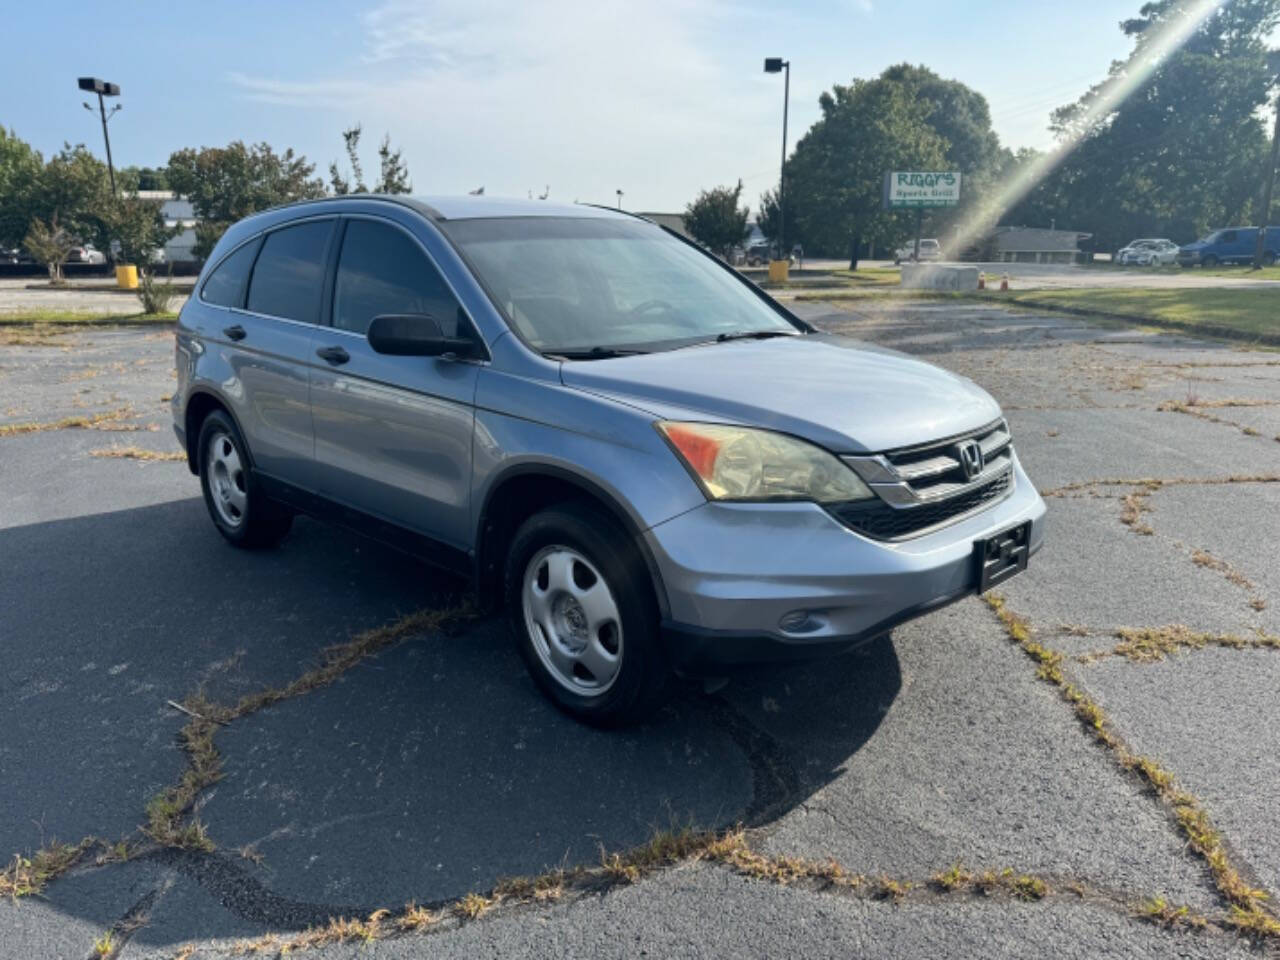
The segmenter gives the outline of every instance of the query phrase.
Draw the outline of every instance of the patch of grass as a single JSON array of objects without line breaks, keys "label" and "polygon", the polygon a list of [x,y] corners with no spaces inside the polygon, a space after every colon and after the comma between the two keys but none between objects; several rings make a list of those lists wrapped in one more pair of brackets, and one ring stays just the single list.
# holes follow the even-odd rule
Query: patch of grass
[{"label": "patch of grass", "polygon": [[1263,343],[1280,344],[1280,333],[1274,321],[1278,291],[1274,289],[1221,287],[1203,288],[1157,288],[1110,287],[1104,288],[1040,289],[1007,293],[1002,297],[1025,306],[1084,314],[1096,314],[1199,334],[1245,339]]},{"label": "patch of grass", "polygon": [[97,429],[124,419],[133,413],[131,408],[126,407],[112,411],[88,416],[80,415],[65,417],[55,421],[39,422],[21,422],[0,425],[0,437],[62,429]]},{"label": "patch of grass", "polygon": [[118,314],[76,311],[34,310],[0,314],[0,327],[47,325],[61,325],[85,327],[121,325],[143,325],[172,323],[178,316],[172,312]]},{"label": "patch of grass", "polygon": [[97,458],[107,458],[130,459],[142,461],[161,461],[186,462],[187,456],[183,451],[156,451],[134,446],[116,446],[107,448],[101,448],[90,451],[90,456]]}]

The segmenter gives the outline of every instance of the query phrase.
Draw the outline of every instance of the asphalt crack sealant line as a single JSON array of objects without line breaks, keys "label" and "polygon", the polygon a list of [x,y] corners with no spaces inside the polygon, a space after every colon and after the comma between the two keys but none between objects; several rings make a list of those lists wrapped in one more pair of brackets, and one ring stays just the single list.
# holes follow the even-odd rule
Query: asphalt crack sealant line
[{"label": "asphalt crack sealant line", "polygon": [[[189,716],[178,737],[189,761],[179,780],[149,802],[146,823],[134,837],[113,844],[92,836],[77,844],[55,844],[28,857],[18,856],[0,875],[0,893],[15,897],[35,895],[72,868],[90,869],[141,857],[157,859],[190,876],[237,914],[270,925],[287,918],[291,926],[307,925],[301,932],[272,934],[231,944],[232,954],[276,955],[352,940],[363,941],[457,928],[487,915],[599,895],[684,863],[705,862],[761,882],[799,886],[827,894],[891,902],[928,903],[964,895],[999,902],[1077,900],[1174,929],[1219,931],[1280,943],[1280,924],[1269,907],[1266,892],[1247,883],[1199,801],[1179,789],[1170,773],[1127,749],[1098,707],[1061,675],[1062,655],[1038,644],[1025,620],[1010,611],[999,596],[987,599],[1013,641],[1037,663],[1037,676],[1057,687],[1083,724],[1123,769],[1137,775],[1168,810],[1190,846],[1204,859],[1226,908],[1219,916],[1206,916],[1156,897],[1118,890],[1080,878],[1022,872],[1009,865],[973,870],[959,860],[949,869],[927,877],[865,876],[835,861],[759,853],[753,842],[799,792],[798,775],[780,746],[724,700],[710,700],[711,720],[725,729],[748,757],[753,777],[753,797],[741,825],[713,831],[665,830],[640,847],[601,855],[597,864],[502,880],[490,890],[443,901],[369,910],[297,903],[269,892],[226,853],[219,853],[194,811],[201,793],[224,775],[214,739],[221,728],[270,706],[326,686],[370,656],[412,636],[451,628],[473,615],[464,608],[424,611],[362,633],[323,651],[320,664],[283,687],[260,690],[230,705],[216,704],[197,692],[179,706]],[[117,951],[141,923],[162,891],[156,890],[103,935],[108,949]],[[177,948],[174,957],[190,957],[196,948],[191,943]]]}]

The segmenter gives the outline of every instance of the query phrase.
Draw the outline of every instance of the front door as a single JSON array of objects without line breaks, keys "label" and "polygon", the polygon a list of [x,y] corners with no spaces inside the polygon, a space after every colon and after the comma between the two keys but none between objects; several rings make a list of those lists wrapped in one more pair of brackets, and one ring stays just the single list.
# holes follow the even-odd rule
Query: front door
[{"label": "front door", "polygon": [[452,336],[477,336],[454,296],[418,240],[405,229],[386,219],[354,217],[345,220],[335,272],[330,326],[317,330],[311,383],[318,493],[346,505],[465,550],[469,546],[473,406],[478,364],[467,360],[382,355],[374,352],[365,336],[373,317],[388,314],[427,314]]}]

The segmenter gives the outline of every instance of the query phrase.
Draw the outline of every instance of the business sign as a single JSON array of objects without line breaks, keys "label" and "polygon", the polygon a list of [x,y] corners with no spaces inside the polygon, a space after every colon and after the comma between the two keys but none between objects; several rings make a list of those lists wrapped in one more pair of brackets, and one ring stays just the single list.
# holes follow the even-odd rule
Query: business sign
[{"label": "business sign", "polygon": [[886,172],[884,186],[884,208],[891,209],[956,206],[960,200],[961,172],[935,172]]}]

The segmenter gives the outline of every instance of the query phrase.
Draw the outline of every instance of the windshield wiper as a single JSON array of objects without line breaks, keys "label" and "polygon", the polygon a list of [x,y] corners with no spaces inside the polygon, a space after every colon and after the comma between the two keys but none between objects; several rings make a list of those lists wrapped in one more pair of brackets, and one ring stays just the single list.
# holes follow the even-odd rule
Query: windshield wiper
[{"label": "windshield wiper", "polygon": [[758,330],[754,331],[744,331],[726,332],[718,334],[714,341],[718,343],[744,339],[766,339],[776,337],[786,337],[799,335],[798,331],[789,332],[781,330]]},{"label": "windshield wiper", "polygon": [[645,354],[650,351],[632,348],[614,348],[599,346],[583,349],[561,350],[550,351],[545,354],[548,358],[566,360],[593,360]]}]

